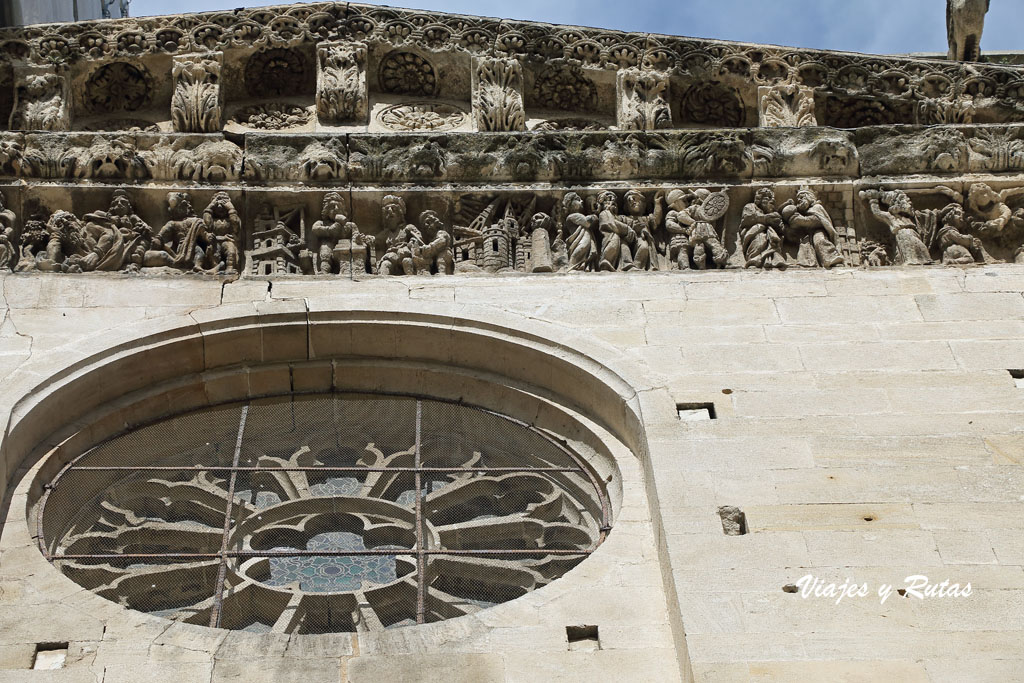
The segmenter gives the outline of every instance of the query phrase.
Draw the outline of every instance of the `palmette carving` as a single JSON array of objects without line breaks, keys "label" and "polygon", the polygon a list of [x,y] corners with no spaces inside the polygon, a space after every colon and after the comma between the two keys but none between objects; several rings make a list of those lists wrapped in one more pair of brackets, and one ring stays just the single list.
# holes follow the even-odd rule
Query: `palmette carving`
[{"label": "palmette carving", "polygon": [[316,103],[318,116],[322,123],[362,122],[368,117],[368,95],[366,73],[367,48],[363,43],[323,43],[317,46],[318,64]]},{"label": "palmette carving", "polygon": [[171,117],[174,130],[178,132],[209,133],[220,131],[222,124],[222,98],[220,86],[220,79],[223,56],[219,53],[207,53],[181,56],[174,59],[172,70],[174,86],[171,104]]},{"label": "palmette carving", "polygon": [[817,125],[813,89],[789,84],[758,88],[758,92],[760,123],[761,127],[812,127]]},{"label": "palmette carving", "polygon": [[523,95],[524,83],[522,65],[515,59],[495,59],[487,58],[476,60],[474,68],[472,90],[474,120],[478,131],[519,131],[527,129]]},{"label": "palmette carving", "polygon": [[672,116],[669,102],[670,94],[670,87],[668,75],[660,72],[636,69],[623,69],[617,73],[617,126],[623,130],[652,130],[672,127]]}]

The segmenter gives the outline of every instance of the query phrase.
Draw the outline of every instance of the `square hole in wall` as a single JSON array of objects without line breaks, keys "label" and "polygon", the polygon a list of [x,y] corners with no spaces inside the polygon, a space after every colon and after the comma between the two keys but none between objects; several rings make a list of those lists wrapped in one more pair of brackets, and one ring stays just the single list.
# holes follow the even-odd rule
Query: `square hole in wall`
[{"label": "square hole in wall", "polygon": [[32,669],[37,670],[54,670],[64,668],[66,661],[68,649],[68,643],[41,643],[36,645],[36,650],[33,662]]},{"label": "square hole in wall", "polygon": [[600,649],[599,633],[599,629],[597,625],[579,625],[575,626],[567,626],[566,631],[569,649],[571,651],[591,651]]},{"label": "square hole in wall", "polygon": [[1012,369],[1008,371],[1009,373],[1014,380],[1017,388],[1024,388],[1024,369]]},{"label": "square hole in wall", "polygon": [[677,413],[680,420],[685,421],[699,421],[712,420],[717,418],[714,403],[684,403],[676,405]]}]

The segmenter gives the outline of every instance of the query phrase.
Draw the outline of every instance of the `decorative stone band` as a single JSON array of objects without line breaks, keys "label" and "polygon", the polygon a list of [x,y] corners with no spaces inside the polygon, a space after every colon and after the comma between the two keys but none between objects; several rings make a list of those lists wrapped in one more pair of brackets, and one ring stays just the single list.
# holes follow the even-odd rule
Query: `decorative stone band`
[{"label": "decorative stone band", "polygon": [[994,126],[881,126],[848,131],[825,128],[791,128],[646,132],[561,130],[478,134],[439,131],[428,134],[416,133],[334,135],[249,133],[240,135],[133,132],[0,133],[0,178],[115,183],[142,181],[188,181],[217,184],[240,181],[250,184],[313,183],[323,184],[399,182],[464,182],[469,183],[711,179],[729,181],[770,178],[905,176],[923,174],[1003,173],[1024,171],[1024,125]]},{"label": "decorative stone band", "polygon": [[[176,16],[36,26],[0,31],[0,53],[9,61],[49,66],[87,64],[95,60],[131,59],[149,63],[166,55],[178,56],[190,53],[248,51],[314,46],[326,42],[350,41],[364,43],[371,52],[391,49],[414,50],[435,56],[445,53],[518,59],[532,66],[564,61],[592,74],[637,67],[666,73],[673,77],[752,87],[751,99],[759,86],[794,84],[850,98],[873,98],[910,103],[928,99],[970,96],[986,120],[999,121],[1018,116],[1024,93],[1024,71],[1022,67],[819,51],[573,27],[554,27],[544,24],[415,11],[350,3],[313,3],[309,4]],[[843,109],[858,104],[836,103]]]},{"label": "decorative stone band", "polygon": [[0,268],[61,273],[112,271],[163,273],[193,272],[215,276],[386,276],[516,272],[529,273],[760,268],[768,269],[1024,262],[1024,177],[975,175],[968,180],[942,177],[719,181],[664,183],[607,182],[579,184],[520,183],[479,185],[289,185],[154,183],[114,188],[97,184],[0,184],[6,208],[0,207]]}]

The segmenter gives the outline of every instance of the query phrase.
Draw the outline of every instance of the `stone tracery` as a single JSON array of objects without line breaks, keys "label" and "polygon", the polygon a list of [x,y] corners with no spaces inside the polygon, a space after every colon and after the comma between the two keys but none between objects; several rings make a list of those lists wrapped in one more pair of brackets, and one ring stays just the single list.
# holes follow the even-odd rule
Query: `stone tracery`
[{"label": "stone tracery", "polygon": [[[548,584],[587,557],[609,531],[603,494],[581,460],[537,430],[492,413],[426,399],[373,396],[324,395],[276,399],[218,407],[131,432],[89,452],[61,474],[40,511],[44,553],[67,576],[104,597],[144,612],[191,623],[260,632],[319,633],[380,629],[441,620],[479,611]],[[130,464],[117,454],[132,452]]]}]

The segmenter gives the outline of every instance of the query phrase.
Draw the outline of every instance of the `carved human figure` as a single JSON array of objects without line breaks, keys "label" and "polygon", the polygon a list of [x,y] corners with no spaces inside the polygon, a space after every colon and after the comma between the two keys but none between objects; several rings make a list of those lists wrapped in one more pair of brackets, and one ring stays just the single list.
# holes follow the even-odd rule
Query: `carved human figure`
[{"label": "carved human figure", "polygon": [[568,192],[563,197],[560,204],[560,213],[562,217],[562,223],[558,234],[567,233],[566,248],[568,256],[568,270],[573,271],[592,270],[596,269],[598,252],[594,231],[598,221],[596,215],[586,215],[584,202],[580,195],[574,192]]},{"label": "carved human figure", "polygon": [[427,236],[427,241],[421,245],[411,244],[413,265],[416,274],[429,274],[448,275],[454,273],[454,258],[453,247],[454,241],[446,226],[438,213],[432,210],[426,210],[420,214],[421,235]]},{"label": "carved human figure", "polygon": [[[65,262],[69,257],[86,254],[85,241],[81,222],[70,212],[59,210],[51,215],[46,223],[46,245],[44,251],[38,251],[34,254],[33,267],[38,270],[52,272],[60,272],[69,270]],[[81,268],[77,266],[69,269],[73,272],[81,272]],[[23,250],[23,257],[28,255]]]},{"label": "carved human figure", "polygon": [[598,202],[600,211],[598,215],[598,226],[602,235],[601,252],[599,266],[600,271],[628,271],[634,269],[633,256],[630,246],[636,242],[636,234],[628,223],[619,216],[618,205],[618,200],[614,192],[605,191],[598,194]]},{"label": "carved human figure", "polygon": [[0,271],[12,269],[16,264],[18,260],[18,254],[14,244],[13,238],[16,216],[12,210],[6,208],[4,195],[0,192]]},{"label": "carved human figure", "polygon": [[211,244],[207,260],[212,265],[212,270],[230,276],[238,273],[242,232],[241,219],[227,192],[217,192],[204,210],[202,216]]},{"label": "carved human figure", "polygon": [[770,188],[765,187],[757,190],[754,201],[745,206],[742,213],[739,229],[739,236],[745,260],[745,267],[752,267],[785,269],[788,265],[781,251],[784,226],[782,216],[777,207],[774,191]]},{"label": "carved human figure", "polygon": [[[714,194],[709,190],[702,188],[694,191],[688,190],[675,190],[669,193],[668,201],[671,209],[665,218],[666,229],[672,237],[669,248],[669,257],[675,267],[682,270],[692,267],[703,270],[709,267],[721,268],[725,266],[729,255],[712,222],[725,213],[723,211],[714,211],[714,219],[705,212],[704,207],[710,198],[725,199],[722,193]],[[725,202],[724,209],[729,205]]]},{"label": "carved human figure", "polygon": [[75,253],[67,254],[65,265],[73,272],[132,270],[141,268],[153,235],[153,229],[135,213],[125,190],[115,190],[109,210],[93,212],[84,216],[84,221],[79,228],[82,239],[81,248]]},{"label": "carved human figure", "polygon": [[356,224],[348,219],[345,209],[345,201],[342,195],[336,192],[330,192],[323,199],[321,219],[314,223],[311,230],[316,241],[317,259],[314,270],[318,274],[327,274],[338,273],[342,266],[339,256],[346,251],[351,255],[353,245],[357,244],[364,247],[361,251],[365,255],[365,237],[360,233]]},{"label": "carved human figure", "polygon": [[787,201],[781,208],[781,213],[785,226],[784,232],[787,239],[798,244],[798,262],[801,266],[810,267],[820,266],[829,269],[844,263],[844,259],[836,247],[838,236],[828,211],[818,200],[816,194],[807,187],[799,189],[795,201]]},{"label": "carved human figure", "polygon": [[879,190],[862,190],[859,194],[861,198],[867,200],[872,214],[890,229],[895,241],[900,260],[906,265],[921,265],[931,263],[932,259],[923,239],[918,223],[918,216],[907,193],[900,190],[883,191]]},{"label": "carved human figure", "polygon": [[385,251],[377,266],[377,272],[382,275],[414,275],[416,271],[414,259],[414,250],[424,246],[424,241],[421,233],[417,227],[410,224],[401,228],[395,236],[385,240]]},{"label": "carved human figure", "polygon": [[948,265],[965,265],[988,260],[983,244],[979,238],[964,234],[968,229],[964,208],[958,203],[949,204],[938,212],[937,219],[937,229],[935,233],[935,242],[941,255],[942,263]]},{"label": "carved human figure", "polygon": [[980,43],[984,27],[985,16],[989,9],[990,0],[947,0],[947,30],[949,46],[949,59],[956,61],[979,61],[981,56]]},{"label": "carved human figure", "polygon": [[207,249],[213,246],[203,219],[195,215],[189,194],[184,192],[170,192],[167,196],[167,206],[169,219],[153,238],[144,258],[144,267],[155,267],[190,268],[194,271],[204,270],[207,254]]},{"label": "carved human figure", "polygon": [[1012,209],[1008,203],[1011,198],[1024,193],[1024,187],[1012,187],[997,192],[990,185],[983,183],[974,183],[968,190],[966,205],[972,231],[982,238],[991,240],[1001,246],[1015,249],[1013,255],[1014,261],[1020,263],[1024,262],[1024,246],[1020,243],[1024,237],[1024,208]]},{"label": "carved human figure", "polygon": [[653,234],[660,228],[664,220],[664,213],[665,191],[660,191],[655,194],[652,210],[648,212],[647,198],[640,192],[636,190],[629,190],[624,197],[625,215],[620,218],[630,227],[635,239],[630,245],[633,251],[633,268],[641,270],[657,270],[656,254]]}]

